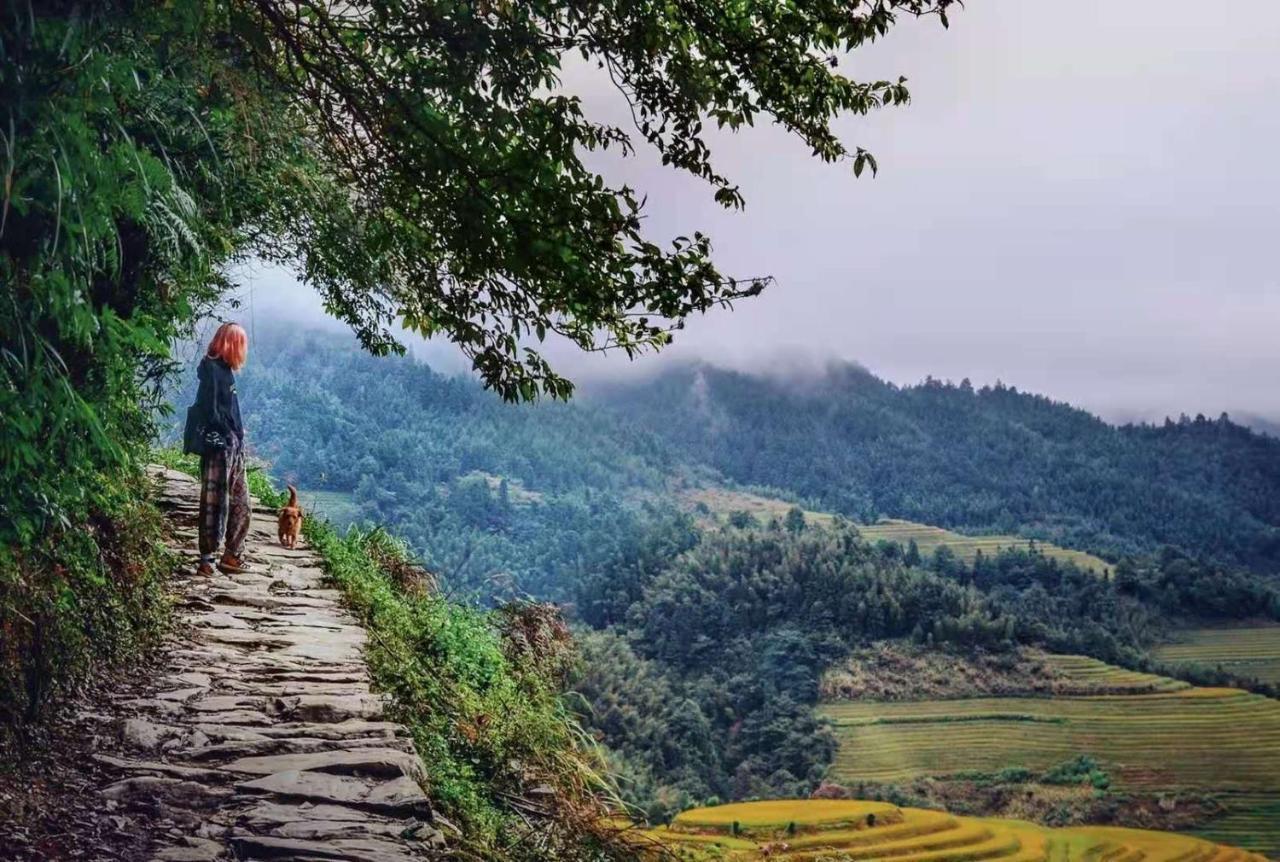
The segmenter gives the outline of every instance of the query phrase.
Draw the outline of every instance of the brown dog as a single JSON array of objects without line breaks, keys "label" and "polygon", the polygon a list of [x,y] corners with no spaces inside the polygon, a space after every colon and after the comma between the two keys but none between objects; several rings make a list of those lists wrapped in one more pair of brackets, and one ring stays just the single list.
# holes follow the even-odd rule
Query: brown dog
[{"label": "brown dog", "polygon": [[281,545],[287,548],[295,548],[303,522],[303,511],[298,504],[297,492],[294,486],[288,484],[289,496],[287,504],[280,510],[278,524],[278,537]]}]

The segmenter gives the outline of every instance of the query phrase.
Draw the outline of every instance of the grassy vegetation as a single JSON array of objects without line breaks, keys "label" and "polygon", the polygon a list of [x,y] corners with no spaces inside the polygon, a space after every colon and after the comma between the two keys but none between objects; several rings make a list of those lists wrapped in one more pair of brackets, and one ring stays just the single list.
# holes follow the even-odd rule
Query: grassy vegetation
[{"label": "grassy vegetation", "polygon": [[[763,858],[795,860],[856,860],[889,859],[911,862],[1117,862],[1262,862],[1260,856],[1198,838],[1168,833],[1110,827],[1048,828],[1017,820],[959,817],[945,812],[854,801],[814,800],[787,800],[698,809],[682,813],[667,827],[643,833],[686,859],[754,860]],[[829,819],[836,806],[846,814],[838,823]],[[749,832],[744,824],[765,824]]]},{"label": "grassy vegetation", "polygon": [[1192,629],[1182,634],[1176,642],[1158,647],[1151,652],[1158,660],[1169,663],[1220,666],[1229,673],[1242,678],[1253,678],[1275,685],[1280,685],[1280,624]]},{"label": "grassy vegetation", "polygon": [[[907,547],[913,540],[923,556],[930,556],[939,548],[945,546],[966,563],[972,563],[980,551],[985,556],[994,556],[1002,550],[1035,548],[1050,558],[1071,563],[1082,569],[1105,574],[1110,573],[1112,567],[1105,560],[1085,552],[1067,549],[1045,542],[1035,542],[1021,537],[1006,535],[967,536],[937,527],[904,520],[882,519],[874,524],[859,524],[858,529],[870,542],[887,541]],[[763,524],[774,518],[782,521],[796,504],[782,500],[748,492],[720,487],[688,489],[681,496],[696,511],[721,519],[738,512],[747,513]],[[835,518],[833,514],[803,509],[807,522],[830,527]]]},{"label": "grassy vegetation", "polygon": [[370,634],[366,657],[378,687],[392,695],[394,716],[409,727],[431,780],[430,793],[447,815],[462,821],[467,842],[486,858],[609,858],[607,831],[595,827],[605,810],[599,800],[607,788],[594,749],[565,710],[560,698],[561,683],[572,657],[571,640],[557,613],[547,606],[527,605],[484,612],[405,585],[427,582],[413,575],[414,566],[402,544],[381,530],[337,532],[322,519],[309,519],[304,528],[307,542],[320,553],[326,569]]},{"label": "grassy vegetation", "polygon": [[894,702],[847,701],[826,703],[819,710],[835,724],[840,747],[832,769],[832,779],[848,785],[862,782],[896,784],[927,776],[991,773],[1012,768],[1041,771],[1084,752],[1096,759],[1114,790],[1154,793],[1188,791],[1219,794],[1227,815],[1204,834],[1267,852],[1280,852],[1280,847],[1280,759],[1280,702],[1232,688],[1205,688],[1116,668],[1079,656],[1053,656],[1048,658],[1062,673],[1092,682],[1109,694],[1081,696],[984,697]]},{"label": "grassy vegetation", "polygon": [[[568,631],[552,607],[530,604],[488,612],[451,602],[425,588],[433,580],[413,562],[403,542],[380,529],[338,531],[321,516],[304,521],[304,537],[369,633],[365,656],[377,687],[391,695],[393,717],[409,727],[431,783],[427,790],[442,813],[464,826],[461,841],[480,857],[518,860],[630,858],[629,849],[615,840],[604,816],[608,782],[597,769],[601,762],[592,743],[582,733],[560,700],[561,684],[573,656]],[[260,465],[250,465],[247,478],[251,493],[267,506],[280,506],[285,498]],[[194,475],[199,460],[169,449],[155,453],[156,462]]]},{"label": "grassy vegetation", "polygon": [[[1123,787],[1153,789],[1187,787],[1266,791],[1280,789],[1280,702],[1232,689],[1190,688],[1180,692],[1113,696],[1044,698],[992,698],[894,703],[841,703],[822,706],[822,712],[836,722],[842,745],[833,769],[836,780],[893,782],[924,775],[975,769],[991,771],[1010,766],[1042,769],[1084,751],[1098,758]],[[1012,712],[1021,720],[1008,720]]]}]

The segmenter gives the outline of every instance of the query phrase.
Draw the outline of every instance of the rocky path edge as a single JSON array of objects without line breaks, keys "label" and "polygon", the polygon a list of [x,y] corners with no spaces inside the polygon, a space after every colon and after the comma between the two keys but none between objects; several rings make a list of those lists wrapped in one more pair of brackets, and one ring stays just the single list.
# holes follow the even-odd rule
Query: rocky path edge
[{"label": "rocky path edge", "polygon": [[254,501],[246,557],[254,572],[200,577],[194,571],[198,485],[192,476],[153,466],[157,501],[171,521],[171,544],[184,561],[173,582],[178,624],[151,679],[112,705],[111,732],[91,755],[107,776],[97,789],[103,808],[140,827],[137,859],[158,862],[204,862],[214,860],[351,860],[355,862],[397,862],[430,857],[444,845],[441,833],[433,827],[422,767],[406,727],[384,718],[384,698],[373,692],[362,652],[366,633],[342,605],[340,594],[325,583],[319,557],[304,545],[288,550],[276,542],[275,513]]}]

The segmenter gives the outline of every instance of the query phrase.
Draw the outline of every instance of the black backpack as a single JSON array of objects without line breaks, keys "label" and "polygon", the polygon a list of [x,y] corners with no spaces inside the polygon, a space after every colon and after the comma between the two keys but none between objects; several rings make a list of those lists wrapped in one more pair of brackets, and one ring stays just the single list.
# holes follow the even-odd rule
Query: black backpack
[{"label": "black backpack", "polygon": [[223,435],[217,431],[207,427],[207,416],[203,405],[198,401],[188,408],[183,438],[183,453],[203,456],[225,448],[226,441]]}]

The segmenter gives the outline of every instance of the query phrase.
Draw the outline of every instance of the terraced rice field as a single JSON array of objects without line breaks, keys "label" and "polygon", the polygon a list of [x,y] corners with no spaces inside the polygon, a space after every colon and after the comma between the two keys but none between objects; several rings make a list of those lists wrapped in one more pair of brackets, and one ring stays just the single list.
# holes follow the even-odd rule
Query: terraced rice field
[{"label": "terraced rice field", "polygon": [[1075,696],[977,698],[907,702],[836,701],[819,707],[835,724],[840,744],[831,777],[842,783],[873,782],[898,783],[929,775],[998,771],[1016,766],[1039,772],[1084,753],[1096,758],[1111,776],[1115,789],[1157,792],[1185,790],[1216,794],[1228,813],[1204,832],[1205,836],[1280,855],[1280,702],[1236,689],[1195,687],[1161,677],[1128,671],[1077,655],[1048,657],[1064,675],[1102,687],[1107,693]]},{"label": "terraced rice field", "polygon": [[1180,636],[1178,642],[1162,646],[1153,651],[1156,657],[1165,662],[1198,663],[1213,666],[1221,665],[1224,669],[1240,677],[1255,678],[1273,684],[1280,684],[1280,625],[1258,625],[1260,626],[1189,629]]},{"label": "terraced rice field", "polygon": [[1187,836],[1127,829],[1084,827],[1053,829],[1019,821],[954,816],[945,812],[897,807],[883,803],[845,800],[785,800],[697,809],[680,814],[670,826],[642,833],[641,840],[657,842],[686,859],[882,860],[901,862],[1129,862],[1261,862],[1262,857],[1238,849]]},{"label": "terraced rice field", "polygon": [[[921,553],[928,556],[941,546],[947,546],[959,557],[970,564],[981,550],[984,556],[992,556],[1006,549],[1027,549],[1032,545],[1029,540],[1009,535],[967,536],[938,527],[903,520],[883,519],[875,524],[858,526],[859,531],[870,541],[890,541],[906,546],[914,539]],[[1050,558],[1075,564],[1082,569],[1108,575],[1112,567],[1105,561],[1085,552],[1063,548],[1046,542],[1036,542],[1035,547]]]},{"label": "terraced rice field", "polygon": [[1095,756],[1123,787],[1156,789],[1189,786],[1209,789],[1280,791],[1280,702],[1232,689],[1191,688],[1181,691],[1134,695],[1039,698],[994,698],[892,703],[851,702],[825,705],[820,710],[836,722],[842,745],[834,769],[836,780],[896,782],[924,775],[976,770],[993,772],[1013,765],[1041,771],[1083,752]]},{"label": "terraced rice field", "polygon": [[[1031,547],[1030,540],[1010,535],[966,536],[939,527],[902,520],[884,519],[875,524],[857,526],[859,530],[870,542],[889,541],[906,547],[914,538],[921,553],[927,557],[944,544],[966,562],[971,564],[980,550],[986,556],[993,556],[1003,549]],[[736,510],[749,512],[762,522],[775,518],[781,519],[793,507],[792,503],[746,492],[722,488],[700,488],[685,491],[683,497],[693,505],[701,504],[714,515],[725,517]],[[1059,547],[1050,543],[1037,542],[1035,546],[1048,557],[1073,563],[1083,569],[1108,574],[1111,568],[1107,562],[1091,554]],[[806,519],[811,523],[829,526],[834,516],[828,513],[805,510]]]},{"label": "terraced rice field", "polygon": [[853,804],[845,800],[777,800],[731,804],[694,809],[682,813],[677,819],[681,826],[696,830],[720,831],[728,828],[737,834],[761,830],[768,832],[785,828],[790,824],[797,824],[807,828],[842,829],[878,823],[882,825],[902,822],[902,812],[893,804],[882,802],[858,802]]},{"label": "terraced rice field", "polygon": [[1217,819],[1207,827],[1196,832],[1197,836],[1213,841],[1231,844],[1236,846],[1253,847],[1265,850],[1275,856],[1280,855],[1280,840],[1267,845],[1259,841],[1258,836],[1274,835],[1280,828],[1280,793],[1231,793],[1220,796],[1219,801],[1228,811],[1225,816]]},{"label": "terraced rice field", "polygon": [[1120,668],[1090,657],[1074,655],[1050,654],[1045,656],[1045,661],[1059,674],[1100,694],[1130,693],[1134,694],[1181,691],[1191,688],[1190,684],[1167,677]]}]

